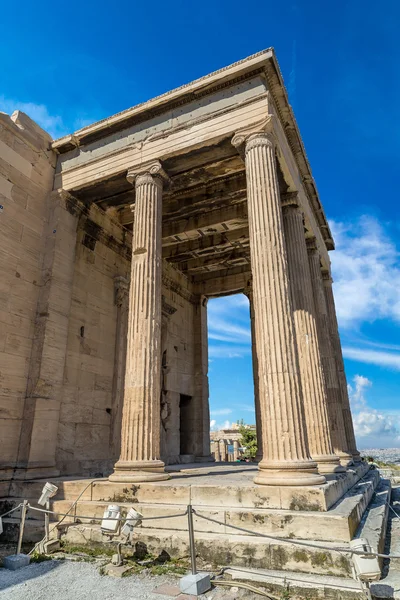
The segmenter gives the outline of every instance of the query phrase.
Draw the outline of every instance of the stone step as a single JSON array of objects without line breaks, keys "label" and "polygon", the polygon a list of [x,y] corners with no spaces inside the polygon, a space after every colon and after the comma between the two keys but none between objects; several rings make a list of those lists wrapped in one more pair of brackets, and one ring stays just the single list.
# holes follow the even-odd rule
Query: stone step
[{"label": "stone step", "polygon": [[[52,479],[52,483],[60,487],[56,498],[74,501],[81,492],[83,500],[123,503],[132,502],[158,504],[173,504],[185,506],[191,503],[197,506],[228,506],[238,508],[253,508],[278,509],[319,512],[326,512],[331,507],[369,471],[369,465],[362,463],[355,467],[348,469],[346,473],[328,477],[327,483],[321,486],[298,487],[288,486],[265,486],[255,485],[252,480],[256,468],[245,468],[238,465],[217,467],[217,471],[211,466],[186,469],[182,468],[169,480],[161,482],[137,484],[112,483],[105,479]],[[45,480],[11,482],[9,496],[14,497],[24,497],[30,499],[39,499]],[[238,484],[238,475],[243,474]]]},{"label": "stone step", "polygon": [[[391,483],[389,479],[381,479],[377,488],[363,516],[358,529],[354,538],[366,538],[375,552],[384,553],[385,540],[388,520],[389,506],[391,495]],[[382,568],[383,559],[379,559]]]},{"label": "stone step", "polygon": [[[101,482],[106,483],[108,479],[97,479],[77,478],[76,476],[69,478],[52,478],[51,482],[55,484],[59,489],[56,496],[60,499],[67,499],[73,501],[83,492],[81,498],[91,500],[92,493],[91,489],[93,482]],[[39,479],[37,480],[16,480],[8,482],[8,493],[3,495],[13,498],[25,498],[29,500],[35,500],[39,499],[47,479]]]},{"label": "stone step", "polygon": [[[316,547],[301,547],[290,541],[279,540],[273,541],[258,537],[242,535],[200,532],[196,530],[195,535],[196,554],[214,567],[227,566],[236,566],[279,570],[345,577],[349,577],[351,573],[351,560],[349,553],[336,551],[337,544],[329,542],[312,542]],[[133,549],[139,544],[142,552],[156,555],[164,551],[174,558],[189,556],[189,543],[187,531],[139,528],[134,532]],[[71,526],[60,526],[58,535],[61,540],[72,545],[104,545],[110,547],[109,536],[102,533],[99,525],[80,524]],[[342,542],[341,548],[346,547]]]},{"label": "stone step", "polygon": [[224,579],[228,578],[235,582],[244,582],[280,598],[290,597],[299,598],[306,598],[310,600],[365,600],[365,593],[361,588],[359,582],[353,579],[332,576],[311,574],[272,570],[239,567],[235,568],[227,568],[224,572]]},{"label": "stone step", "polygon": [[[329,513],[317,513],[312,515],[308,512],[254,509],[249,510],[237,509],[227,509],[203,506],[195,510],[199,516],[194,515],[194,524],[195,530],[213,533],[220,532],[221,534],[236,533],[240,535],[248,535],[244,532],[240,532],[229,527],[231,525],[247,529],[256,533],[270,534],[279,537],[320,540],[350,541],[351,537],[349,530],[349,521],[340,515],[329,515]],[[188,531],[188,516],[183,514],[185,507],[173,505],[155,505],[143,504],[119,504],[124,516],[132,506],[145,517],[140,527],[147,529],[158,529]],[[96,519],[101,519],[105,510],[109,504],[104,502],[84,502],[78,503],[71,512],[71,517],[66,517],[66,522],[72,522],[78,520],[82,523],[89,523]],[[58,513],[51,518],[58,520],[70,507],[70,503],[65,501],[57,501],[52,504],[52,509]],[[43,521],[43,515],[30,510],[29,517]],[[200,516],[208,517],[221,522],[222,526],[206,520]],[[171,518],[171,515],[181,514],[181,516]]]},{"label": "stone step", "polygon": [[[194,516],[195,526],[199,531],[212,533],[218,531],[224,534],[234,533],[241,535],[246,533],[231,529],[230,525],[244,528],[257,533],[292,539],[331,540],[347,542],[351,540],[355,533],[361,518],[379,480],[379,472],[372,470],[360,481],[328,512],[293,511],[276,509],[240,508],[225,506],[202,505],[194,507],[199,514],[220,521],[224,525],[217,525],[198,516]],[[187,506],[169,503],[118,502],[124,516],[132,506],[145,517],[142,527],[147,529],[151,528],[187,531],[187,516],[170,518],[171,515],[184,512]],[[79,500],[63,522],[68,523],[78,520],[84,523],[89,523],[101,518],[110,502]],[[58,494],[51,502],[51,510],[56,511],[51,520],[59,520],[61,516],[69,511],[72,503],[65,500],[58,500]],[[22,502],[22,498],[0,500],[0,513],[6,511]],[[26,518],[44,521],[44,514],[30,509]],[[34,507],[36,502],[30,501]]]}]

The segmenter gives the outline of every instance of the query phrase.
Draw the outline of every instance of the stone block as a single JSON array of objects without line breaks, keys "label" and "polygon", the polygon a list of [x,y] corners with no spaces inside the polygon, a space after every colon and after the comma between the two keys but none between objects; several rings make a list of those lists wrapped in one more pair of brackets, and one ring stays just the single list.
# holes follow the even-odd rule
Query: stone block
[{"label": "stone block", "polygon": [[44,551],[46,554],[50,554],[59,550],[61,546],[60,541],[58,540],[49,540],[43,544]]},{"label": "stone block", "polygon": [[179,587],[166,583],[159,586],[153,590],[153,593],[172,597],[176,597],[177,596],[181,593]]},{"label": "stone block", "polygon": [[195,574],[190,574],[182,578],[181,578],[179,586],[182,593],[190,595],[198,596],[206,592],[211,589],[210,576],[208,573],[199,573]]},{"label": "stone block", "polygon": [[8,569],[13,571],[18,569],[29,565],[30,561],[30,556],[22,553],[18,554],[4,557],[3,564],[4,568]]},{"label": "stone block", "polygon": [[120,578],[124,577],[126,573],[127,573],[132,570],[132,566],[128,565],[117,566],[112,564],[109,564],[105,566],[105,573],[110,576]]}]

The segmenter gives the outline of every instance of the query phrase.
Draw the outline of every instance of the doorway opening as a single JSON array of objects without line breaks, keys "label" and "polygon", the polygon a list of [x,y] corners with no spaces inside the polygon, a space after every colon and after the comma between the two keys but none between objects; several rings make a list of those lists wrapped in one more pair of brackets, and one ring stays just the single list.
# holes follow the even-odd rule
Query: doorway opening
[{"label": "doorway opening", "polygon": [[210,298],[207,305],[209,365],[208,373],[209,383],[210,418],[210,437],[212,441],[216,439],[226,439],[230,445],[232,440],[237,439],[240,423],[255,427],[255,412],[250,313],[249,299],[243,293],[215,298]]},{"label": "doorway opening", "polygon": [[184,394],[180,394],[180,401],[179,405],[180,409],[180,455],[186,455],[191,454],[192,438],[192,397]]}]

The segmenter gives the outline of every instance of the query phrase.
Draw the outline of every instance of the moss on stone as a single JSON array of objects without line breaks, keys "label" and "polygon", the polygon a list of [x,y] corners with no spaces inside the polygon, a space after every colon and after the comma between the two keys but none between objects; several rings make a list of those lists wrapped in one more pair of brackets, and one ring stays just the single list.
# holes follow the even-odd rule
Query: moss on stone
[{"label": "moss on stone", "polygon": [[314,566],[324,566],[328,563],[330,558],[328,554],[325,552],[317,552],[311,555],[311,564]]},{"label": "moss on stone", "polygon": [[309,557],[306,551],[304,550],[295,550],[292,556],[295,561],[298,562],[307,562],[309,561]]}]

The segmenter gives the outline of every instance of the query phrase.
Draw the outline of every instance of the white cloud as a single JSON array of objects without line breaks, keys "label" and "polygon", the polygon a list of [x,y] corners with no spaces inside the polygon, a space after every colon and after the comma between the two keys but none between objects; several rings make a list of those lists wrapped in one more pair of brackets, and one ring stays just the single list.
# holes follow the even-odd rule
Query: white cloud
[{"label": "white cloud", "polygon": [[338,319],[342,327],[349,328],[364,321],[372,322],[378,319],[391,319],[400,323],[400,297],[398,291],[400,287],[400,262],[399,253],[394,243],[385,232],[378,220],[369,216],[363,216],[357,220],[347,223],[332,221],[330,223],[336,244],[336,250],[331,254],[333,277],[335,281],[334,288]]},{"label": "white cloud", "polygon": [[359,375],[355,375],[353,379],[354,385],[348,384],[348,388],[350,401],[353,409],[358,409],[362,408],[366,406],[366,400],[365,393],[367,389],[372,386],[372,382],[366,377]]},{"label": "white cloud", "polygon": [[400,354],[371,350],[363,348],[352,348],[344,345],[343,350],[343,357],[359,362],[377,365],[377,366],[386,367],[396,370],[400,370]]},{"label": "white cloud", "polygon": [[208,304],[208,336],[209,340],[218,343],[211,343],[209,347],[209,356],[216,358],[240,358],[251,353],[251,337],[248,299],[242,294],[216,299],[211,299]]},{"label": "white cloud", "polygon": [[391,416],[373,409],[369,410],[364,410],[354,414],[353,418],[355,433],[357,438],[360,442],[360,447],[394,447],[400,443],[400,431],[398,425],[398,420]]},{"label": "white cloud", "polygon": [[392,447],[400,444],[400,437],[399,420],[395,414],[391,414],[386,411],[379,411],[370,407],[367,402],[366,393],[367,389],[371,387],[372,383],[368,378],[361,375],[355,375],[353,379],[353,384],[348,385],[350,401],[353,409],[353,419],[355,434],[360,448],[384,447]]},{"label": "white cloud", "polygon": [[249,347],[229,345],[225,346],[219,346],[209,345],[209,356],[213,358],[241,358],[251,352],[251,348]]},{"label": "white cloud", "polygon": [[224,421],[223,423],[219,423],[214,419],[210,421],[210,427],[211,431],[218,431],[224,429],[231,429],[232,425],[232,423],[228,420]]},{"label": "white cloud", "polygon": [[228,408],[223,408],[225,409],[221,409],[211,410],[210,414],[213,416],[218,416],[227,415],[232,413],[232,409]]},{"label": "white cloud", "polygon": [[75,110],[74,118],[69,120],[68,124],[61,115],[53,115],[45,104],[39,104],[32,102],[25,102],[0,96],[0,111],[4,112],[10,115],[17,109],[25,113],[41,127],[51,135],[55,139],[71,133],[88,125],[98,120],[90,116],[79,110]]},{"label": "white cloud", "polygon": [[68,131],[60,115],[52,115],[44,104],[36,104],[32,102],[21,102],[17,100],[10,99],[0,96],[0,111],[4,112],[11,115],[15,110],[19,110],[27,114],[30,118],[36,122],[54,138],[59,137],[68,133]]}]

